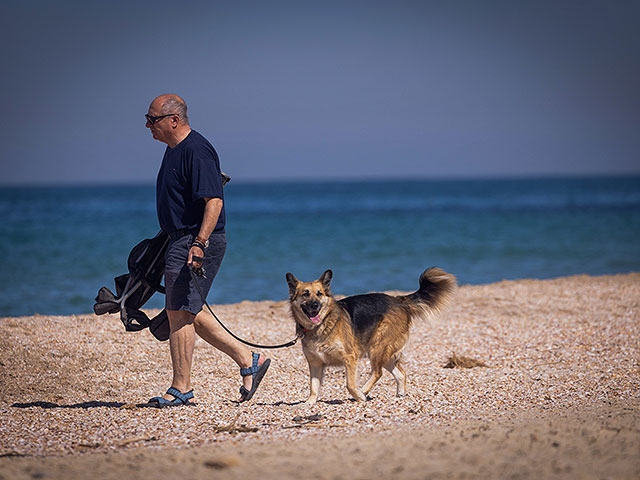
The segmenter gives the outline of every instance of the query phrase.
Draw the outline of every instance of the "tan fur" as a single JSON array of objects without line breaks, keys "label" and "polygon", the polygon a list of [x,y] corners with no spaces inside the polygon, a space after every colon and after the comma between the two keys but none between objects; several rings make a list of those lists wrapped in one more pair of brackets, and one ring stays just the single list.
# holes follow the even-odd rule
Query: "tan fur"
[{"label": "tan fur", "polygon": [[[424,271],[423,276],[428,280],[425,287],[410,295],[394,297],[376,293],[384,299],[385,306],[384,311],[378,312],[383,318],[364,332],[356,328],[344,302],[353,299],[371,309],[371,305],[377,305],[370,295],[351,297],[339,303],[333,297],[330,290],[331,270],[327,270],[320,279],[312,282],[300,282],[291,273],[286,274],[289,286],[291,313],[297,325],[298,332],[303,331],[302,348],[309,365],[310,377],[310,395],[304,404],[313,405],[318,399],[325,366],[345,366],[347,390],[357,401],[365,401],[367,395],[381,376],[383,367],[392,374],[396,382],[398,396],[405,395],[406,375],[401,363],[401,353],[409,337],[412,319],[432,315],[444,307],[455,287],[455,277],[437,268]],[[357,384],[359,360],[365,356],[369,357],[372,369],[370,378],[361,389]],[[316,324],[310,318],[315,318]]]}]

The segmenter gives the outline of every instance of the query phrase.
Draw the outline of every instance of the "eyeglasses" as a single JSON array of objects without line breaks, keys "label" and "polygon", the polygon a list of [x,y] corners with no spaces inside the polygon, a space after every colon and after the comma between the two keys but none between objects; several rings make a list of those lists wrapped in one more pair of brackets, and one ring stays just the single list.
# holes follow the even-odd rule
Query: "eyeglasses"
[{"label": "eyeglasses", "polygon": [[147,114],[145,114],[145,117],[148,122],[152,125],[153,125],[158,121],[164,118],[169,117],[174,115],[179,116],[178,114],[168,114],[159,116],[155,116]]}]

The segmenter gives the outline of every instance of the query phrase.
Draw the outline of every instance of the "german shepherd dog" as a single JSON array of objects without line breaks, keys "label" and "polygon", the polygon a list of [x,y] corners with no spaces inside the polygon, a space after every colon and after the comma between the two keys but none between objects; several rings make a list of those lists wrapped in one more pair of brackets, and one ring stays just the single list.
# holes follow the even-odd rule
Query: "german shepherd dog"
[{"label": "german shepherd dog", "polygon": [[[331,293],[330,284],[333,274],[331,270],[326,270],[318,280],[310,282],[301,282],[291,273],[286,274],[289,291],[291,312],[296,324],[297,333],[302,336],[302,348],[309,365],[310,377],[310,394],[304,405],[313,405],[317,401],[326,366],[345,366],[348,392],[358,401],[365,401],[367,395],[381,376],[383,367],[392,374],[396,382],[398,396],[405,395],[406,375],[401,365],[401,353],[409,337],[409,332],[413,319],[428,317],[440,311],[448,302],[457,285],[455,277],[435,267],[424,270],[419,280],[419,289],[412,294],[396,297],[381,293],[372,293],[347,297],[336,301]],[[357,385],[357,368],[359,360],[368,355],[372,369],[371,376],[361,390]]]}]

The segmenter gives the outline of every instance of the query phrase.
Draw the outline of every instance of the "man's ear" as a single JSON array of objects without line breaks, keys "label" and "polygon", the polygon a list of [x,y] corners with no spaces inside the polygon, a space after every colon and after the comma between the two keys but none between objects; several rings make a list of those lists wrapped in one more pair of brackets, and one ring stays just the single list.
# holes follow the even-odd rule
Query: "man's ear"
[{"label": "man's ear", "polygon": [[330,283],[332,279],[333,274],[332,270],[329,269],[324,272],[320,278],[320,280],[324,287],[326,292],[330,292]]},{"label": "man's ear", "polygon": [[289,288],[289,292],[290,298],[293,298],[296,292],[296,289],[299,282],[297,278],[291,273],[287,273],[286,276],[287,283]]}]

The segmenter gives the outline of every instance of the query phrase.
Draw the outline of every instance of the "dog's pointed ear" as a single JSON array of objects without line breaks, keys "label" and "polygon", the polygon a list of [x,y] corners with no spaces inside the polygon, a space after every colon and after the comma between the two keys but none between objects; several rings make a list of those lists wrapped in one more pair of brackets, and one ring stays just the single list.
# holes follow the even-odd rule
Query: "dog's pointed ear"
[{"label": "dog's pointed ear", "polygon": [[297,286],[299,282],[299,280],[291,273],[287,273],[286,276],[287,283],[289,288],[289,292],[291,299],[295,295]]},{"label": "dog's pointed ear", "polygon": [[332,279],[333,274],[332,270],[329,269],[324,272],[320,278],[321,283],[322,283],[324,288],[328,293],[330,290],[330,283]]}]

